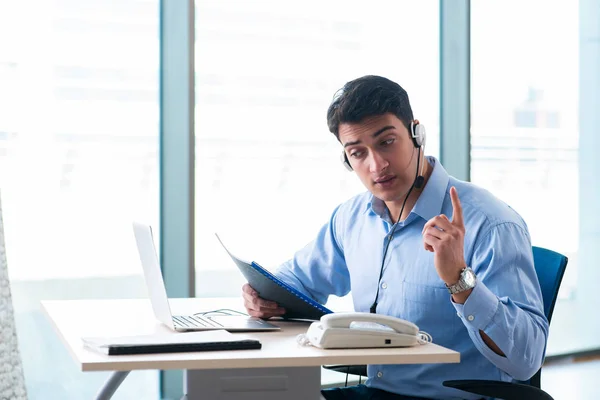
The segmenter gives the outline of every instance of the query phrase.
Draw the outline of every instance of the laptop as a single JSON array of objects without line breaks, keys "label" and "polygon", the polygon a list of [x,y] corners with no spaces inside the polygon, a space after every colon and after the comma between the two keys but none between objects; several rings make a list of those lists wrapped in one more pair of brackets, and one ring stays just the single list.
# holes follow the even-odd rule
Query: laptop
[{"label": "laptop", "polygon": [[161,322],[174,331],[201,331],[222,329],[232,332],[265,331],[279,330],[280,328],[259,318],[242,315],[209,315],[212,313],[202,313],[191,315],[172,315],[153,238],[151,226],[134,221],[133,228],[138,250],[151,303],[155,317]]}]

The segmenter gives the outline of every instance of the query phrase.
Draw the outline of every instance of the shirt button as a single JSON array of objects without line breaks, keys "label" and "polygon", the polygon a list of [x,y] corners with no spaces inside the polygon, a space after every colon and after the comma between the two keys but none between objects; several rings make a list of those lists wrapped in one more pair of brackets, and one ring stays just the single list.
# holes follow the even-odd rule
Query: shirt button
[{"label": "shirt button", "polygon": [[383,374],[381,371],[377,373],[377,377],[380,378],[384,375]]},{"label": "shirt button", "polygon": [[472,315],[470,315],[466,318],[470,321],[472,321],[476,318]]},{"label": "shirt button", "polygon": [[381,287],[384,289],[387,289],[387,285],[388,287],[387,283],[383,282],[385,283],[382,283]]}]

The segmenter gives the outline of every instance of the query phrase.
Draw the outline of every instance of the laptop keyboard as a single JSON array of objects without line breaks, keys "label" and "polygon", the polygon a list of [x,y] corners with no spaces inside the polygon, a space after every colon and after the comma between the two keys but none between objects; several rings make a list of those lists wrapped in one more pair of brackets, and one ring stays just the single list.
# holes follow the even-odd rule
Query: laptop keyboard
[{"label": "laptop keyboard", "polygon": [[215,321],[200,315],[191,315],[189,316],[173,316],[173,321],[176,326],[186,328],[223,328],[223,326]]}]

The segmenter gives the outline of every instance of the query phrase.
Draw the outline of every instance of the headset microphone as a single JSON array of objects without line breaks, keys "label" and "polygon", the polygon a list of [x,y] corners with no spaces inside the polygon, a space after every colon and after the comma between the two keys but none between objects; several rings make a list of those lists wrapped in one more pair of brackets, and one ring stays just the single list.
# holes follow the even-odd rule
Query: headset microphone
[{"label": "headset microphone", "polygon": [[415,188],[419,189],[423,187],[425,180],[425,178],[424,177],[420,175],[420,177],[419,175],[415,181]]}]

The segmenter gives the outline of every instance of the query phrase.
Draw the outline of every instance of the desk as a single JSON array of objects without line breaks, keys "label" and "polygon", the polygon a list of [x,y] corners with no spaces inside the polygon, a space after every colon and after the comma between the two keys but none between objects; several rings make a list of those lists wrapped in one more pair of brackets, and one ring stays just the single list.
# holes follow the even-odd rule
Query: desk
[{"label": "desk", "polygon": [[[126,376],[129,371],[147,369],[185,369],[184,386],[187,400],[208,399],[221,399],[226,400],[239,398],[268,400],[285,398],[289,400],[319,398],[321,364],[369,364],[458,363],[460,358],[459,353],[434,344],[405,348],[326,350],[298,345],[295,338],[298,334],[306,332],[308,324],[304,322],[276,322],[282,329],[277,332],[247,332],[239,334],[262,342],[262,350],[252,350],[157,354],[125,356],[108,356],[83,348],[81,338],[87,336],[126,336],[162,333],[177,335],[154,318],[148,299],[130,299],[126,300],[81,300],[43,301],[42,306],[60,338],[82,371],[116,371],[99,394],[98,399],[108,399]],[[237,299],[171,299],[170,303],[174,314],[207,311],[219,308],[241,309],[241,300]]]}]

